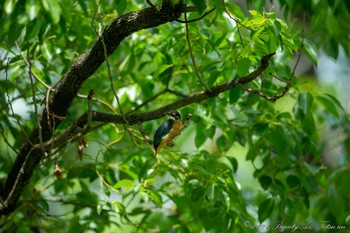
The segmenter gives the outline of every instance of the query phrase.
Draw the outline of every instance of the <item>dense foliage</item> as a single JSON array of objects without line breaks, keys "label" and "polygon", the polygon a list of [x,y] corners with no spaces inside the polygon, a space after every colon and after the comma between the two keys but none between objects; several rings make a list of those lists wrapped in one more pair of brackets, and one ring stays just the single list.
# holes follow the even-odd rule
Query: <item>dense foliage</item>
[{"label": "dense foliage", "polygon": [[[85,132],[67,138],[66,142],[47,150],[21,193],[15,209],[0,217],[0,232],[245,232],[262,232],[296,228],[322,232],[334,227],[344,231],[350,228],[350,163],[350,122],[348,114],[333,92],[318,87],[315,80],[294,74],[302,53],[316,66],[320,49],[335,59],[342,48],[349,57],[350,5],[347,1],[277,1],[268,7],[266,1],[240,1],[193,1],[184,3],[196,7],[196,11],[186,13],[187,21],[205,15],[202,19],[186,24],[184,14],[176,21],[136,32],[122,41],[116,50],[84,84],[65,115],[54,129],[53,137],[58,137],[91,107],[98,112],[127,115],[151,111],[205,90],[205,84],[210,88],[249,75],[259,66],[263,56],[275,53],[269,60],[269,65],[258,78],[213,97],[178,109],[184,118],[192,114],[192,121],[176,141],[174,148],[166,148],[159,153],[161,163],[157,164],[151,147],[142,136],[144,130],[150,138],[163,119],[142,122],[143,130],[136,125],[109,123],[93,120]],[[0,4],[0,105],[0,193],[1,197],[0,210],[4,209],[6,202],[2,185],[9,174],[22,147],[39,121],[50,97],[50,90],[66,73],[78,57],[89,50],[107,25],[124,14],[150,7],[145,1],[43,0],[6,0]],[[87,96],[91,89],[95,92],[91,102]],[[160,10],[161,2],[154,2],[156,10]]]}]

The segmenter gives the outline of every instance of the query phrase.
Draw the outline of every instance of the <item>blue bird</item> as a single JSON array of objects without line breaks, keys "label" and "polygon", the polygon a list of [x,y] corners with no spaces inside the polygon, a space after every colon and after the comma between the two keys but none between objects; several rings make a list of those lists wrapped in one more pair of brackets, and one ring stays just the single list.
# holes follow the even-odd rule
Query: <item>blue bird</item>
[{"label": "blue bird", "polygon": [[153,141],[154,147],[154,154],[158,161],[159,163],[159,159],[157,158],[157,154],[161,148],[167,145],[168,146],[173,146],[173,144],[175,137],[179,135],[183,127],[183,125],[181,119],[181,114],[177,111],[170,111],[169,113],[168,111],[169,118],[166,120],[159,126],[154,135]]}]

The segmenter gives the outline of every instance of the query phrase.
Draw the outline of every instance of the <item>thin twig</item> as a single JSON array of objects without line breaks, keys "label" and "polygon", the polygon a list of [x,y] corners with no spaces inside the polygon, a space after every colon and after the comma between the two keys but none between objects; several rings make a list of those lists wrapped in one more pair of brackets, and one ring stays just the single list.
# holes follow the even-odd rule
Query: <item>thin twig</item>
[{"label": "thin twig", "polygon": [[[32,95],[32,99],[34,107],[35,116],[36,118],[36,122],[38,126],[38,135],[40,144],[43,144],[42,132],[42,128],[40,122],[40,116],[38,112],[38,107],[36,101],[36,96],[35,89],[34,85],[32,68],[32,64],[29,57],[29,45],[27,44],[28,49],[27,50],[27,63],[29,71],[28,72],[31,85]],[[18,44],[16,43],[18,47],[19,48]],[[44,154],[44,151],[43,152]]]},{"label": "thin twig", "polygon": [[[186,98],[181,99],[159,108],[152,111],[136,114],[129,114],[125,116],[127,119],[129,125],[137,124],[139,121],[144,122],[160,118],[161,117],[171,110],[175,110],[188,105],[195,103],[199,103],[207,99],[215,97],[220,94],[233,88],[239,87],[239,84],[246,84],[254,80],[262,74],[262,72],[266,70],[269,65],[268,59],[272,57],[276,53],[272,53],[266,55],[262,57],[260,66],[259,66],[253,71],[249,74],[243,77],[232,79],[232,80],[213,87],[211,93],[204,91],[196,93]],[[108,123],[124,124],[125,122],[122,116],[119,115],[93,111],[93,121]],[[87,116],[85,112],[77,121],[79,126],[81,127],[86,124]]]},{"label": "thin twig", "polygon": [[[92,97],[92,101],[94,101],[99,103],[103,105],[115,113],[116,113],[115,109],[108,103],[95,97]],[[87,95],[77,94],[77,97],[83,99],[88,99],[88,96]]]},{"label": "thin twig", "polygon": [[[40,78],[35,74],[31,68],[32,66],[25,56],[23,55],[19,46],[17,42],[15,42],[15,44],[17,48],[19,51],[19,52],[25,63],[29,69],[29,71],[34,78],[44,86],[47,88],[51,88],[51,86],[47,84]],[[54,89],[51,90],[55,91]]]},{"label": "thin twig", "polygon": [[141,134],[145,140],[150,146],[151,144],[152,146],[153,142],[149,137],[147,133],[143,128],[142,126],[142,122],[138,122],[138,128]]},{"label": "thin twig", "polygon": [[8,62],[6,64],[5,81],[5,90],[8,103],[9,106],[11,111],[11,114],[15,119],[17,123],[24,135],[27,141],[33,146],[33,144],[29,139],[29,137],[27,133],[23,127],[15,113],[12,105],[10,95],[9,97],[8,82],[8,74],[9,60],[8,58]]},{"label": "thin twig", "polygon": [[185,98],[189,97],[189,96],[177,91],[173,90],[169,88],[165,88],[165,89],[153,96],[143,102],[139,105],[134,108],[130,111],[125,114],[128,114],[133,113],[156,99],[160,96],[168,92],[177,96]]},{"label": "thin twig", "polygon": [[0,129],[0,134],[2,135],[5,142],[17,155],[18,153],[18,152],[15,147],[12,146],[7,139],[2,129]]},{"label": "thin twig", "polygon": [[149,0],[146,0],[147,4],[156,11],[158,11],[158,10],[154,4]]},{"label": "thin twig", "polygon": [[167,92],[167,89],[165,89],[155,95],[146,100],[139,105],[137,106],[127,113],[128,114],[129,114],[136,111],[144,106],[148,104],[159,97],[160,96]]},{"label": "thin twig", "polygon": [[117,94],[116,90],[114,86],[111,69],[110,66],[107,53],[107,49],[102,32],[102,24],[100,6],[100,0],[98,0],[98,17],[99,21],[98,26],[99,24],[99,29],[98,34],[99,32],[99,37],[103,46],[103,50],[105,58],[107,68],[110,82],[114,96],[117,102],[117,103],[120,113],[125,121],[126,124],[127,122],[124,113],[121,106],[120,100]]},{"label": "thin twig", "polygon": [[[268,66],[268,60],[274,53],[263,56],[261,64],[257,69],[250,74],[239,79],[234,79],[231,81],[212,88],[214,92],[209,94],[206,92],[197,93],[189,97],[185,98],[163,107],[157,110],[159,113],[154,112],[149,112],[133,115],[127,115],[128,119],[128,124],[140,124],[138,123],[156,119],[163,115],[168,111],[172,109],[177,109],[180,107],[193,103],[197,103],[209,98],[216,96],[220,93],[235,87],[239,87],[240,84],[248,83],[258,77]],[[104,125],[104,123],[89,128],[83,128],[87,121],[87,113],[79,118],[73,125],[59,135],[46,142],[42,145],[38,144],[33,146],[32,150],[40,149],[41,148],[55,150],[51,155],[55,154],[69,142],[77,140],[80,135],[84,135]],[[125,122],[120,115],[116,115],[103,113],[92,111],[92,121],[125,124]],[[186,128],[190,119],[190,115],[188,121],[184,123],[183,128]]]},{"label": "thin twig", "polygon": [[303,15],[303,23],[304,21],[302,28],[302,33],[301,31],[302,36],[301,37],[302,39],[300,47],[298,50],[298,55],[296,63],[294,67],[293,68],[290,79],[290,81],[295,74],[296,69],[300,61],[302,49],[304,46],[304,33],[305,17],[305,12]]},{"label": "thin twig", "polygon": [[269,75],[271,75],[278,80],[286,83],[286,85],[281,93],[277,94],[273,96],[270,96],[264,93],[260,90],[256,90],[243,86],[245,85],[239,84],[240,87],[246,91],[251,93],[256,94],[266,99],[271,101],[275,101],[278,99],[282,98],[289,90],[291,86],[291,80],[293,77],[295,73],[295,71],[300,61],[301,54],[301,50],[303,46],[303,36],[302,38],[302,42],[300,47],[298,50],[298,56],[296,62],[294,66],[291,74],[288,80],[284,80],[272,74]]},{"label": "thin twig", "polygon": [[48,125],[52,132],[52,129],[50,121],[50,113],[49,115],[50,111],[49,108],[50,96],[51,88],[48,88],[45,96],[45,107],[47,114],[46,114]]},{"label": "thin twig", "polygon": [[170,88],[165,89],[167,90],[167,92],[171,93],[177,96],[185,98],[189,97],[189,96],[178,91],[170,89]]},{"label": "thin twig", "polygon": [[[187,23],[185,25],[186,27],[186,36],[188,45],[191,58],[195,71],[196,74],[201,84],[205,87],[206,91],[211,92],[211,90],[206,84],[203,80],[199,71],[197,67],[196,63],[192,49],[190,41],[189,32],[189,28]],[[187,18],[186,13],[184,14],[185,18],[186,23],[187,22]]]},{"label": "thin twig", "polygon": [[231,19],[235,21],[238,34],[240,38],[241,43],[244,49],[245,46],[244,45],[242,36],[238,26],[239,25],[243,26],[238,19],[235,18],[237,17],[233,17],[227,9],[225,5],[225,4],[224,0],[220,1],[222,2],[222,6],[225,12]]},{"label": "thin twig", "polygon": [[103,184],[108,188],[114,192],[120,194],[120,190],[115,189],[114,187],[109,184],[108,183],[104,178],[97,168],[98,162],[99,157],[102,151],[102,150],[107,149],[113,145],[119,142],[123,137],[123,134],[121,137],[111,142],[110,142],[106,145],[100,148],[96,156],[95,161],[95,169],[96,173],[100,179]]},{"label": "thin twig", "polygon": [[6,208],[8,207],[6,203],[5,203],[1,197],[0,195],[0,202],[3,207]]},{"label": "thin twig", "polygon": [[[177,22],[184,23],[190,23],[202,20],[204,17],[208,15],[216,9],[216,7],[213,7],[212,9],[206,12],[201,16],[198,18],[190,20],[186,20],[188,19],[184,20],[176,19]],[[186,13],[185,14],[186,16]]]},{"label": "thin twig", "polygon": [[[17,186],[18,183],[21,177],[24,172],[24,169],[23,169],[26,165],[27,161],[30,156],[26,156],[26,157],[23,163],[22,164],[20,169],[18,173],[17,174],[14,184],[11,189],[11,190],[8,195],[4,202],[5,206],[9,206],[8,205],[9,200],[11,200],[15,190],[16,190]],[[33,147],[30,152],[32,151],[34,147]]]},{"label": "thin twig", "polygon": [[[97,129],[105,125],[104,123],[100,123],[89,128],[90,129],[86,128],[85,129],[81,128],[75,124],[71,126],[66,130],[60,134],[48,141],[43,144],[44,148],[50,148],[51,152],[50,156],[57,154],[61,149],[65,148],[68,144],[76,141],[79,140],[79,137]],[[33,146],[35,147],[33,148],[38,148],[41,146],[38,144]]]},{"label": "thin twig", "polygon": [[88,95],[88,115],[87,124],[87,128],[90,128],[91,127],[92,119],[92,98],[95,92],[93,91],[95,90],[90,89]]},{"label": "thin twig", "polygon": [[228,16],[233,20],[235,21],[237,25],[239,24],[241,26],[249,30],[254,31],[253,29],[248,27],[244,25],[240,22],[240,19],[238,19],[229,12],[226,7],[225,4],[224,0],[222,0],[222,5],[223,9]]},{"label": "thin twig", "polygon": [[265,99],[271,101],[276,101],[278,99],[282,98],[289,90],[291,86],[291,84],[290,82],[286,82],[287,84],[281,93],[275,94],[277,95],[270,96],[262,92],[261,90],[257,90],[250,88],[247,87],[242,84],[238,84],[239,86],[240,87],[246,91],[253,94],[256,94]]}]

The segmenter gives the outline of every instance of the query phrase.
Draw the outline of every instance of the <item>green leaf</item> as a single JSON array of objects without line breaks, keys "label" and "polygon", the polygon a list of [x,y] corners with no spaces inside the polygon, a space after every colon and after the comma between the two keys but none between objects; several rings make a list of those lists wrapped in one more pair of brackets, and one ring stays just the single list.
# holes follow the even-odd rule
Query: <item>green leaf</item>
[{"label": "green leaf", "polygon": [[204,198],[205,190],[203,187],[199,186],[199,187],[194,188],[191,193],[191,201],[193,202],[197,202],[201,199]]},{"label": "green leaf", "polygon": [[20,28],[20,27],[17,22],[12,22],[10,28],[10,29],[8,33],[8,38],[11,43],[17,40],[17,39],[21,33],[23,31]]},{"label": "green leaf", "polygon": [[327,111],[331,113],[338,118],[339,118],[339,111],[338,111],[336,103],[330,98],[327,96],[316,96],[316,98],[324,107]]},{"label": "green leaf", "polygon": [[293,189],[297,189],[300,188],[301,184],[300,180],[297,176],[293,175],[289,175],[286,180],[288,186]]},{"label": "green leaf", "polygon": [[160,76],[160,75],[174,66],[175,65],[172,64],[168,65],[160,65],[160,66],[156,71],[154,75],[156,76]]},{"label": "green leaf", "polygon": [[198,149],[207,139],[207,138],[205,130],[205,126],[202,125],[204,124],[198,124],[197,126],[195,140],[195,145]]},{"label": "green leaf", "polygon": [[[75,166],[72,166],[68,171],[67,178],[71,179],[72,178],[78,178],[76,177],[83,178],[90,178],[90,180],[94,180],[97,176],[96,174],[95,165],[91,163],[86,163],[88,164],[79,164]],[[69,162],[68,160],[67,162]]]},{"label": "green leaf", "polygon": [[271,177],[266,175],[262,175],[259,179],[259,181],[263,189],[266,190],[268,189],[272,182],[272,178]]},{"label": "green leaf", "polygon": [[335,36],[335,37],[341,35],[341,31],[342,31],[339,19],[337,19],[332,13],[327,19],[325,23],[326,23],[327,28],[330,33],[331,34]]},{"label": "green leaf", "polygon": [[92,192],[89,191],[89,189],[86,189],[76,194],[76,197],[73,198],[73,200],[82,205],[95,206],[99,203],[99,200],[96,194]]},{"label": "green leaf", "polygon": [[123,15],[123,14],[127,8],[127,0],[116,0],[115,2],[117,6],[116,9],[118,13],[118,15]]},{"label": "green leaf", "polygon": [[163,201],[161,195],[157,192],[154,191],[150,189],[146,190],[148,191],[148,193],[154,202],[160,207],[162,207],[163,203]]},{"label": "green leaf", "polygon": [[324,94],[327,96],[340,108],[345,112],[347,112],[345,110],[337,98],[330,94]]},{"label": "green leaf", "polygon": [[306,133],[310,136],[312,136],[316,134],[317,133],[315,120],[314,119],[313,115],[310,113],[311,114],[307,114],[305,118],[303,119],[302,123],[302,127]]},{"label": "green leaf", "polygon": [[36,207],[37,206],[46,212],[50,211],[49,210],[49,203],[48,205],[47,201],[46,201],[42,200],[44,201],[39,201],[35,202]]},{"label": "green leaf", "polygon": [[87,7],[84,0],[78,0],[79,4],[83,11],[85,16],[89,16],[88,15]]},{"label": "green leaf", "polygon": [[243,90],[240,88],[234,88],[229,91],[230,104],[234,104],[235,103],[239,100],[243,93]]},{"label": "green leaf", "polygon": [[123,187],[127,190],[130,190],[134,185],[134,181],[132,180],[127,179],[123,179],[121,180],[113,186],[113,188],[118,189],[122,187]]},{"label": "green leaf", "polygon": [[4,7],[5,11],[7,14],[11,14],[15,6],[16,2],[15,0],[5,0]]},{"label": "green leaf", "polygon": [[42,20],[38,18],[38,19],[33,20],[32,22],[28,23],[25,35],[24,39],[29,40],[38,35],[41,27],[43,26],[41,21]]},{"label": "green leaf", "polygon": [[237,172],[238,166],[238,162],[236,158],[232,157],[226,157],[229,159],[234,170],[232,171]]},{"label": "green leaf", "polygon": [[244,58],[240,60],[237,65],[237,71],[238,75],[242,77],[243,76],[247,75],[249,73],[249,69],[251,64],[250,60],[248,58]]},{"label": "green leaf", "polygon": [[243,12],[240,7],[236,4],[232,3],[233,4],[226,4],[226,7],[233,16],[238,18],[240,19],[244,19],[245,17],[244,13]]},{"label": "green leaf", "polygon": [[300,94],[299,93],[298,100],[298,106],[299,108],[305,116],[308,112],[309,112],[312,106],[313,102],[313,95],[308,92],[304,92]]},{"label": "green leaf", "polygon": [[276,149],[279,155],[285,155],[289,148],[289,144],[291,139],[285,130],[281,125],[278,125],[271,129],[270,134],[270,140],[272,144]]},{"label": "green leaf", "polygon": [[219,151],[223,152],[226,151],[230,148],[231,144],[229,140],[228,140],[226,136],[222,135],[218,137],[216,142],[218,147]]},{"label": "green leaf", "polygon": [[216,127],[217,126],[213,125],[207,130],[207,136],[212,139],[214,136],[216,131]]},{"label": "green leaf", "polygon": [[40,5],[39,1],[31,0],[27,1],[26,2],[26,11],[28,15],[30,21],[31,19],[31,21],[36,18],[40,10]]},{"label": "green leaf", "polygon": [[126,209],[126,208],[123,203],[116,201],[114,201],[112,205],[113,208],[115,212],[122,214],[120,215],[125,215]]},{"label": "green leaf", "polygon": [[260,12],[259,12],[255,10],[248,10],[249,13],[253,16],[261,16]]},{"label": "green leaf", "polygon": [[143,207],[137,207],[133,209],[129,215],[133,216],[136,215],[145,214],[146,212],[146,214],[150,213],[150,210],[147,209]]},{"label": "green leaf", "polygon": [[96,211],[98,215],[100,215],[102,210],[102,204],[98,204],[96,208]]},{"label": "green leaf", "polygon": [[43,0],[42,3],[45,9],[50,15],[53,23],[57,25],[60,20],[61,14],[61,8],[57,0]]},{"label": "green leaf", "polygon": [[200,14],[205,10],[207,6],[205,2],[205,0],[191,0],[197,8],[198,9],[198,13]]},{"label": "green leaf", "polygon": [[318,62],[317,61],[318,57],[317,56],[317,48],[315,44],[309,40],[304,38],[304,42],[303,40],[304,45],[302,49],[302,50],[308,57],[313,63],[313,64],[317,66]]},{"label": "green leaf", "polygon": [[258,210],[258,219],[261,223],[262,222],[268,218],[271,214],[273,210],[275,204],[273,199],[269,198],[261,203]]}]

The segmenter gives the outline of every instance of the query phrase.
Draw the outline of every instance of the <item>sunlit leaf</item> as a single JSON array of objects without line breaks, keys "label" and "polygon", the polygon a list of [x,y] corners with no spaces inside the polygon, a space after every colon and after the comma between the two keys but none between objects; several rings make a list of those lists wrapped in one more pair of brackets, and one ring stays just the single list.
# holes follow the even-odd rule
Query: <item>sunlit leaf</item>
[{"label": "sunlit leaf", "polygon": [[5,11],[7,14],[11,14],[15,6],[16,2],[15,0],[5,0],[4,5]]},{"label": "sunlit leaf", "polygon": [[53,23],[56,24],[60,21],[61,13],[61,8],[57,0],[43,0],[43,5],[45,9],[49,14],[51,17]]},{"label": "sunlit leaf", "polygon": [[126,179],[124,179],[119,181],[118,180],[118,184],[117,182],[113,187],[113,188],[118,189],[124,187],[126,190],[130,190],[134,185],[134,181]]},{"label": "sunlit leaf", "polygon": [[30,0],[26,2],[26,11],[29,17],[29,20],[32,20],[36,18],[40,10],[40,6],[38,1],[32,0]]},{"label": "sunlit leaf", "polygon": [[102,210],[102,205],[100,204],[98,204],[96,208],[97,208],[96,211],[99,216]]}]

